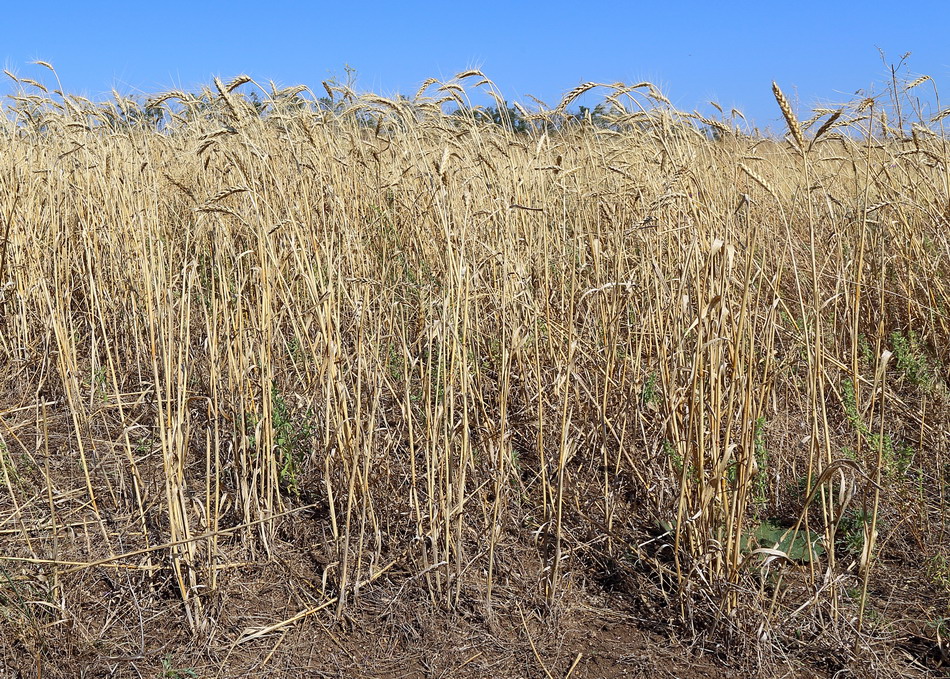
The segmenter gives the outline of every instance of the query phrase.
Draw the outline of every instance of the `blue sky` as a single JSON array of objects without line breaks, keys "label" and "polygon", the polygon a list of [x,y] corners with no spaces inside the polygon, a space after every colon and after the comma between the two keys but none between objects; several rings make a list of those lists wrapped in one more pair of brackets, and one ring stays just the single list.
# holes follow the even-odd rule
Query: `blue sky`
[{"label": "blue sky", "polygon": [[[48,71],[29,63],[38,59],[53,63],[67,91],[96,99],[106,97],[113,87],[125,94],[154,93],[174,88],[195,89],[217,75],[224,80],[244,72],[262,82],[273,80],[284,86],[306,84],[319,91],[322,79],[346,77],[345,66],[355,68],[357,89],[411,95],[427,77],[447,78],[470,67],[481,68],[509,99],[525,101],[528,94],[552,103],[581,82],[654,81],[680,109],[710,112],[708,100],[739,109],[761,126],[780,127],[780,116],[771,94],[771,80],[776,80],[805,117],[811,106],[849,100],[857,90],[881,92],[887,73],[879,48],[893,64],[909,51],[908,74],[930,74],[950,98],[950,1],[938,0],[901,3],[806,1],[796,3],[736,2],[590,2],[551,0],[545,3],[373,2],[204,2],[64,2],[49,0],[39,5],[23,2],[6,4],[0,29],[0,58],[8,71],[54,84]],[[10,82],[4,82],[0,92],[10,93]]]}]

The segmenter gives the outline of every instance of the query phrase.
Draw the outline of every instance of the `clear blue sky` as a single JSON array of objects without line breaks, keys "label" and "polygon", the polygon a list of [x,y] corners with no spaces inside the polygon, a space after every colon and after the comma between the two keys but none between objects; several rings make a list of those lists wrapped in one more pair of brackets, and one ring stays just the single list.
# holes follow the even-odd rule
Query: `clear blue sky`
[{"label": "clear blue sky", "polygon": [[[424,2],[417,0],[398,2],[210,2],[206,0],[150,2],[5,2],[0,29],[0,54],[5,69],[50,84],[50,73],[29,63],[38,59],[53,63],[67,91],[103,99],[114,88],[125,94],[196,88],[217,75],[224,80],[244,72],[260,81],[275,80],[281,85],[308,84],[316,91],[327,77],[344,78],[346,64],[357,70],[357,89],[411,95],[426,77],[447,78],[470,67],[480,67],[510,99],[524,101],[529,93],[551,103],[580,82],[653,81],[680,109],[708,111],[710,98],[728,109],[735,106],[762,126],[779,127],[780,116],[770,93],[771,80],[776,80],[805,116],[809,106],[849,99],[855,91],[884,83],[886,72],[878,48],[895,64],[906,51],[910,73],[932,75],[950,102],[950,0],[910,1],[904,3],[812,1],[789,3],[655,0],[651,2]],[[10,81],[1,75],[0,93],[10,93]]]}]

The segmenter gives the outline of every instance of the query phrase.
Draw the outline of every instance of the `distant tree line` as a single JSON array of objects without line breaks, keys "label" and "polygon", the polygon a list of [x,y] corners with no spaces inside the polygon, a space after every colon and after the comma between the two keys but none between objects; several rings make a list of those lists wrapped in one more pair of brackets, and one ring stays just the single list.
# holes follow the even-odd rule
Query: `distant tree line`
[{"label": "distant tree line", "polygon": [[516,134],[523,134],[538,130],[552,130],[563,129],[575,126],[589,126],[602,129],[614,129],[617,125],[609,119],[605,104],[599,104],[592,108],[580,106],[575,110],[565,112],[556,117],[536,117],[526,116],[522,108],[511,105],[506,101],[503,106],[458,108],[451,112],[449,116],[468,118],[476,122],[501,126]]},{"label": "distant tree line", "polygon": [[[404,97],[388,100],[378,97],[358,95],[305,97],[303,87],[293,87],[263,97],[255,91],[244,92],[204,89],[197,93],[172,92],[153,99],[117,96],[112,100],[96,104],[75,98],[68,109],[91,129],[104,128],[115,131],[148,130],[171,132],[182,123],[204,121],[228,127],[241,118],[256,117],[277,122],[308,114],[351,117],[358,125],[383,130],[401,126],[434,115],[444,115],[449,123],[498,126],[516,135],[544,132],[591,129],[622,131],[648,128],[658,123],[654,117],[628,115],[603,103],[590,107],[581,105],[574,109],[536,114],[527,112],[523,107],[504,101],[492,106],[458,106],[447,110],[429,102],[420,103]],[[14,129],[43,133],[52,131],[63,120],[58,111],[35,98],[21,98],[6,111]],[[718,138],[707,130],[709,138]]]}]

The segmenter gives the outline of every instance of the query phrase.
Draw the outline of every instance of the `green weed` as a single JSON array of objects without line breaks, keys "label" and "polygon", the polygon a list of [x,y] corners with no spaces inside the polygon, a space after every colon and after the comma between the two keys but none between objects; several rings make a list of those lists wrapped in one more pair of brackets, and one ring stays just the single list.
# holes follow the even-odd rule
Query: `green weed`
[{"label": "green weed", "polygon": [[755,525],[743,535],[740,548],[747,553],[759,548],[773,548],[783,552],[793,561],[808,562],[814,557],[822,556],[825,550],[821,543],[822,535],[813,531],[807,531],[801,528],[795,533],[790,529],[779,525],[769,520],[764,520]]},{"label": "green weed", "polygon": [[[299,472],[307,442],[313,434],[313,412],[307,411],[301,418],[292,412],[276,385],[272,385],[271,433],[278,464],[279,479],[281,487],[294,496],[300,495],[299,480]],[[258,443],[255,434],[260,419],[255,415],[251,414],[246,417],[245,430],[251,448],[258,449]]]},{"label": "green weed", "polygon": [[677,475],[681,475],[683,468],[683,461],[682,457],[672,442],[668,440],[664,440],[662,445],[664,453],[670,461],[673,468]]},{"label": "green weed", "polygon": [[[845,380],[842,384],[842,400],[846,417],[853,428],[865,437],[872,451],[881,451],[881,457],[884,464],[884,472],[888,477],[896,479],[904,476],[912,465],[916,452],[914,448],[906,443],[896,442],[891,435],[872,432],[858,411],[853,383],[849,380]],[[844,453],[849,457],[854,458],[854,452],[847,448]]]},{"label": "green weed", "polygon": [[303,445],[313,434],[312,413],[308,412],[303,419],[295,421],[284,399],[275,386],[272,390],[272,422],[274,434],[274,443],[278,452],[279,470],[281,485],[287,488],[293,495],[299,495],[299,471],[303,450]]},{"label": "green weed", "polygon": [[871,523],[871,517],[864,509],[854,508],[846,511],[839,524],[839,536],[836,543],[843,551],[854,556],[858,556],[863,552],[865,544],[865,525]]},{"label": "green weed", "polygon": [[173,667],[171,659],[166,655],[161,661],[162,672],[160,676],[164,679],[197,679],[198,675],[196,671],[190,668],[184,669]]},{"label": "green weed", "polygon": [[640,398],[643,405],[648,406],[656,404],[659,399],[659,392],[657,385],[660,376],[654,372],[647,377],[641,391]]},{"label": "green weed", "polygon": [[934,584],[938,586],[946,592],[950,593],[950,559],[945,555],[941,553],[933,556],[928,560],[925,571],[927,576]]},{"label": "green weed", "polygon": [[922,347],[920,339],[914,331],[910,331],[905,335],[899,332],[893,332],[890,336],[891,343],[893,348],[896,367],[908,382],[919,387],[927,387],[933,384],[933,373]]}]

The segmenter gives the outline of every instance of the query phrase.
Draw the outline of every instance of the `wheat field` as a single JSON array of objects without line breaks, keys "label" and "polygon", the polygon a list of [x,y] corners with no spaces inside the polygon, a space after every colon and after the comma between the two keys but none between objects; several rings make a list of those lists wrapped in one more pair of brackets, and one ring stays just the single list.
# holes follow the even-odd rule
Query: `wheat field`
[{"label": "wheat field", "polygon": [[[940,102],[932,81],[924,77],[881,96],[803,115],[773,86],[785,127],[772,136],[750,132],[736,113],[713,119],[677,111],[652,84],[582,84],[552,108],[518,109],[523,126],[487,119],[467,98],[479,90],[510,110],[481,72],[467,72],[448,82],[427,81],[414,98],[386,99],[338,84],[280,89],[243,77],[196,92],[95,103],[22,77],[0,123],[0,666],[12,676],[622,676],[690,676],[687,670],[742,676],[925,676],[944,664],[950,597],[950,547],[946,511],[948,400],[950,157],[942,116],[913,107],[921,91]],[[602,99],[597,118],[571,113],[579,96]]]}]

